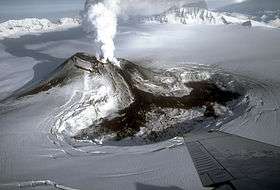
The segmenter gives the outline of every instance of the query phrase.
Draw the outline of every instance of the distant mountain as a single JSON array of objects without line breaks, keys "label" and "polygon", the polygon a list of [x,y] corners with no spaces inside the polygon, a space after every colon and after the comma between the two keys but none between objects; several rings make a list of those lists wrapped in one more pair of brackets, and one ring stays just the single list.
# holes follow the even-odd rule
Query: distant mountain
[{"label": "distant mountain", "polygon": [[20,36],[32,33],[39,33],[55,31],[63,30],[75,27],[78,27],[80,24],[80,20],[75,18],[62,18],[60,19],[56,22],[51,22],[51,21],[47,19],[27,18],[26,19],[16,20],[11,20],[1,23],[0,24],[0,40],[5,38],[12,37],[20,37]]},{"label": "distant mountain", "polygon": [[196,6],[197,5],[191,5],[187,4],[181,7],[173,7],[166,11],[160,14],[149,16],[142,18],[143,23],[144,22],[157,23],[168,23],[179,24],[177,23],[190,25],[197,24],[215,25],[228,24],[239,24],[243,25],[244,23],[255,26],[263,26],[265,25],[258,22],[252,21],[247,17],[243,15],[234,14],[226,13],[222,13],[210,11],[205,8],[201,8]]},{"label": "distant mountain", "polygon": [[216,13],[209,11],[206,9],[193,6],[193,7],[184,6],[180,8],[174,7],[172,8],[167,11],[157,15],[149,16],[144,19],[147,22],[151,22],[168,23],[172,23],[193,24],[225,24],[228,22],[221,16],[220,16]]},{"label": "distant mountain", "polygon": [[278,19],[271,20],[269,23],[270,26],[271,24],[271,26],[280,28],[280,18],[276,18]]},{"label": "distant mountain", "polygon": [[279,18],[280,18],[280,0],[248,0],[241,3],[234,4],[223,7],[218,9],[218,11],[227,12],[232,12],[244,14],[251,16],[251,18],[258,21],[269,22],[270,22]]}]

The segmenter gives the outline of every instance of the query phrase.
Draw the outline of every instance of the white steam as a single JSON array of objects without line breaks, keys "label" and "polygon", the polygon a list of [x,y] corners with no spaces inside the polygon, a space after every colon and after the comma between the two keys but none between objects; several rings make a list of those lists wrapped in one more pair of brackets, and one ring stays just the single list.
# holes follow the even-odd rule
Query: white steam
[{"label": "white steam", "polygon": [[94,38],[97,45],[101,49],[100,55],[97,55],[101,61],[105,62],[109,61],[115,64],[119,64],[117,60],[114,55],[115,47],[114,42],[114,38],[116,34],[117,28],[117,16],[120,11],[120,0],[87,0],[85,5],[85,9],[82,15],[83,19],[83,28],[90,36]]},{"label": "white steam", "polygon": [[157,14],[167,10],[174,6],[180,6],[191,4],[197,4],[198,8],[199,7],[207,8],[205,0],[86,0],[85,8],[82,13],[83,23],[83,27],[86,32],[94,39],[99,51],[96,56],[103,62],[109,61],[117,65],[120,65],[114,55],[115,47],[114,40],[117,30],[117,22],[118,16],[122,18],[126,18],[141,15],[148,15]]}]

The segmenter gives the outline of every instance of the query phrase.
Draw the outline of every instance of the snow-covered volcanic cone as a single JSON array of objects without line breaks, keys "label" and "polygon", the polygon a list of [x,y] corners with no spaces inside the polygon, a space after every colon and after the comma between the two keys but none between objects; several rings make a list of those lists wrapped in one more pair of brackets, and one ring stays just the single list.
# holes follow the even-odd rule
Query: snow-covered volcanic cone
[{"label": "snow-covered volcanic cone", "polygon": [[242,91],[241,85],[236,82],[231,75],[222,72],[206,66],[188,66],[163,70],[149,69],[139,66],[123,59],[119,59],[121,68],[110,63],[103,63],[98,61],[95,57],[82,53],[77,53],[69,59],[55,71],[49,79],[26,91],[22,92],[20,96],[34,95],[42,91],[46,91],[55,86],[66,88],[74,91],[72,96],[65,105],[61,106],[48,121],[52,125],[51,134],[57,138],[73,145],[84,143],[89,143],[107,145],[137,145],[156,142],[169,139],[186,133],[202,126],[216,126],[216,121],[221,118],[227,120],[234,115],[231,110],[238,105]]}]

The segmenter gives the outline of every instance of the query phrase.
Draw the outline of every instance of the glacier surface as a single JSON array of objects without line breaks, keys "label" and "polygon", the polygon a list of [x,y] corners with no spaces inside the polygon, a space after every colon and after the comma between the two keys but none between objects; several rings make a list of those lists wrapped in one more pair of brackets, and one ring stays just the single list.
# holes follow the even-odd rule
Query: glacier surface
[{"label": "glacier surface", "polygon": [[[70,24],[54,24],[46,20],[38,21],[27,20],[31,26],[32,31],[21,21],[6,25],[1,30],[7,31],[10,26],[13,32],[0,40],[0,96],[1,100],[0,109],[0,168],[0,189],[15,189],[19,186],[23,186],[28,189],[60,188],[69,189],[87,189],[91,190],[93,186],[97,189],[140,189],[147,186],[154,188],[166,187],[176,189],[203,189],[194,167],[191,163],[191,158],[185,146],[181,146],[185,141],[180,137],[148,145],[127,147],[101,146],[73,146],[54,137],[50,131],[53,126],[51,120],[59,110],[63,108],[83,86],[74,82],[69,88],[55,87],[36,95],[32,95],[15,100],[8,97],[43,81],[68,58],[79,51],[95,54],[96,48],[92,46],[92,41],[85,37],[78,22],[70,20]],[[251,139],[275,145],[280,146],[279,131],[280,113],[280,80],[279,29],[259,26],[250,28],[235,24],[231,25],[217,24],[198,24],[185,25],[180,22],[169,24],[150,23],[121,24],[118,29],[116,40],[116,55],[146,67],[167,69],[189,65],[197,65],[210,67],[233,74],[240,82],[246,86],[246,93],[243,100],[246,105],[245,113],[229,121],[217,121],[218,128],[222,131],[242,136]],[[216,104],[214,109],[222,115],[225,111],[225,107]],[[17,25],[24,29],[23,33],[27,35],[18,34]],[[68,30],[61,30],[65,26]],[[10,38],[17,35],[19,38]]]}]

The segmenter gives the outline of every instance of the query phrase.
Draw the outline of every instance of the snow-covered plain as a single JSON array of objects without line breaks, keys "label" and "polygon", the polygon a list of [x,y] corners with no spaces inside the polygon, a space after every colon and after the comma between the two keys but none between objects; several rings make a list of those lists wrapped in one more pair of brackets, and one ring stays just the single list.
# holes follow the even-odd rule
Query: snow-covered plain
[{"label": "snow-covered plain", "polygon": [[[48,122],[54,115],[55,111],[65,105],[73,95],[74,84],[73,88],[52,88],[51,90],[17,100],[9,99],[1,103],[0,118],[0,189],[16,189],[19,184],[29,189],[58,189],[66,189],[70,187],[76,189],[136,189],[165,187],[171,189],[203,189],[193,165],[186,163],[191,163],[191,158],[185,146],[178,146],[184,142],[180,137],[151,145],[128,147],[73,147],[65,143],[53,140],[50,134],[50,126]],[[229,122],[222,124],[220,130],[278,146],[280,146],[280,129],[278,124],[280,120],[280,53],[280,29],[259,26],[250,28],[237,25],[192,25],[172,24],[144,23],[119,26],[116,40],[116,55],[134,62],[143,66],[157,68],[170,68],[190,64],[199,64],[217,68],[230,73],[241,83],[246,87],[246,95],[244,101],[249,102],[246,112]],[[86,38],[81,28],[77,26],[66,30],[24,35],[18,38],[5,38],[0,41],[0,97],[2,101],[22,88],[27,88],[44,79],[69,57],[77,52],[86,52],[94,54],[96,50],[92,42]]]},{"label": "snow-covered plain", "polygon": [[[91,189],[91,185],[110,189],[116,186],[120,189],[124,183],[130,184],[131,189],[135,188],[134,181],[156,185],[173,184],[185,189],[194,187],[201,188],[198,178],[190,178],[189,176],[196,175],[193,167],[181,167],[190,158],[184,147],[180,147],[173,150],[171,155],[160,163],[148,161],[169,153],[168,148],[155,154],[141,154],[146,151],[151,151],[160,147],[169,147],[167,142],[130,149],[119,149],[119,154],[113,155],[106,155],[106,149],[100,149],[86,153],[88,149],[78,150],[66,146],[66,151],[48,140],[49,129],[43,125],[57,107],[64,105],[73,93],[62,89],[53,89],[46,93],[42,93],[35,97],[9,103],[9,106],[1,105],[1,183],[14,183],[20,181],[40,180],[47,179],[73,187],[84,189]],[[250,29],[235,25],[229,26],[205,26],[165,25],[152,24],[148,25],[126,26],[120,27],[116,40],[118,57],[122,57],[149,67],[172,67],[187,64],[198,64],[215,65],[240,77],[248,86],[247,93],[250,100],[250,107],[247,113],[222,126],[222,130],[275,145],[280,145],[279,136],[280,130],[278,126],[279,118],[279,65],[280,61],[279,48],[280,30],[271,28],[257,27]],[[2,98],[23,85],[27,86],[36,81],[43,78],[67,58],[78,51],[94,52],[92,45],[84,36],[80,28],[74,28],[66,31],[51,32],[38,35],[29,35],[16,39],[6,39],[1,41],[1,85],[6,87],[1,89]],[[139,169],[128,171],[127,159]],[[172,170],[175,178],[168,178],[168,182],[162,183]],[[134,152],[127,157],[123,152],[130,152]],[[118,175],[131,176],[125,179]],[[176,178],[180,176],[183,180],[179,182]],[[65,173],[74,175],[65,177]],[[157,180],[150,176],[159,176]],[[159,168],[153,170],[147,168]],[[91,168],[87,167],[90,162]],[[176,166],[171,164],[177,162]]]}]

